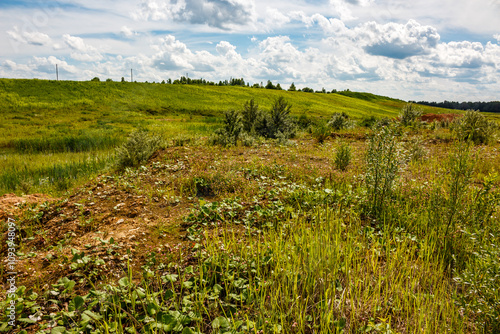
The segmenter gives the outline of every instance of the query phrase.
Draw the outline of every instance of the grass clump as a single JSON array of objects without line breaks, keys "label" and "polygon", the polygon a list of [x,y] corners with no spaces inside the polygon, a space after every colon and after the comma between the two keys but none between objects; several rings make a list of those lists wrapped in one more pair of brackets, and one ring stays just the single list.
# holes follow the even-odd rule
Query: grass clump
[{"label": "grass clump", "polygon": [[336,112],[338,113],[334,113],[328,123],[328,126],[332,128],[334,130],[340,130],[348,128],[351,124],[349,117],[345,112],[340,113]]},{"label": "grass clump", "polygon": [[161,139],[158,135],[153,135],[144,130],[139,130],[131,133],[125,143],[116,150],[116,166],[121,170],[130,167],[135,167],[147,161],[155,151],[159,149],[161,145]]},{"label": "grass clump", "polygon": [[240,114],[236,110],[227,111],[224,115],[224,127],[216,130],[213,137],[211,139],[211,143],[215,145],[219,145],[226,146],[236,145],[241,134],[243,129],[242,118]]},{"label": "grass clump", "polygon": [[224,127],[217,130],[209,141],[212,145],[236,146],[240,137],[244,139],[244,146],[251,146],[254,141],[250,138],[261,137],[272,139],[276,139],[281,143],[285,143],[290,138],[295,136],[296,130],[296,126],[290,115],[292,106],[282,97],[278,97],[269,112],[262,112],[252,98],[244,104],[243,111],[239,112],[234,110],[225,113],[224,123]]},{"label": "grass clump", "polygon": [[374,133],[370,140],[366,157],[366,164],[365,181],[367,193],[367,210],[370,215],[379,216],[383,215],[391,195],[393,189],[393,185],[402,164],[404,160],[402,147],[398,139],[399,133],[399,129],[393,124],[382,128]]},{"label": "grass clump", "polygon": [[323,144],[327,138],[331,135],[331,131],[329,126],[325,123],[321,123],[318,125],[312,128],[312,134],[315,139],[319,144]]},{"label": "grass clump", "polygon": [[351,153],[351,149],[348,143],[343,142],[336,150],[334,162],[337,169],[344,171],[346,170],[350,162],[352,154]]},{"label": "grass clump", "polygon": [[422,115],[422,109],[418,107],[417,107],[412,103],[408,103],[403,107],[401,112],[399,116],[400,118],[401,124],[404,126],[416,125]]},{"label": "grass clump", "polygon": [[469,140],[477,144],[487,144],[493,141],[495,137],[496,132],[498,129],[498,125],[492,121],[488,121],[478,110],[467,110],[463,117],[456,121],[453,128],[457,135],[460,140]]}]

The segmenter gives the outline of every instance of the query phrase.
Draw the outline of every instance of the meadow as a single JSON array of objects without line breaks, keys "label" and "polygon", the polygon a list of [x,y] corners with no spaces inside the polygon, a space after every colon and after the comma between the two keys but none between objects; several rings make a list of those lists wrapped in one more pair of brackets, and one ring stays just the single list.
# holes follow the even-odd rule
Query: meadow
[{"label": "meadow", "polygon": [[[2,168],[0,174],[0,193],[52,192],[60,194],[104,170],[104,166],[112,164],[113,149],[123,142],[129,133],[136,129],[148,129],[168,140],[208,136],[220,125],[224,111],[241,109],[245,101],[253,99],[264,109],[269,108],[278,96],[284,96],[293,106],[292,115],[326,120],[334,112],[345,112],[358,119],[365,117],[396,117],[404,101],[363,93],[349,93],[354,97],[337,94],[322,94],[281,91],[243,87],[119,82],[76,82],[37,80],[0,79],[0,164]],[[425,107],[426,111],[441,112],[438,108]]]},{"label": "meadow", "polygon": [[[21,205],[13,216],[17,225],[17,289],[14,298],[1,297],[0,331],[27,333],[498,333],[500,329],[500,212],[500,157],[497,127],[473,112],[454,122],[442,121],[426,123],[401,111],[411,109],[405,102],[363,93],[345,95],[274,91],[250,88],[118,83],[32,83],[46,93],[46,85],[73,85],[52,101],[30,97],[29,82],[3,80],[4,87],[27,85],[26,89],[5,88],[1,93],[11,96],[10,107],[2,110],[3,121],[23,123],[25,135],[16,129],[6,128],[8,135],[2,139],[3,158],[12,170],[25,171],[25,179],[45,178],[49,170],[21,167],[24,157],[51,157],[52,166],[76,166],[74,180],[64,185],[5,185],[3,189],[21,194],[40,189],[58,198],[42,203]],[[291,116],[299,125],[294,137],[263,138],[237,134],[233,144],[220,146],[212,137],[216,129],[223,135],[238,133],[225,110],[242,110],[244,103],[253,97],[266,110],[281,95],[293,104]],[[116,160],[135,150],[139,152],[155,147],[141,163],[120,168]],[[150,90],[148,97],[127,100],[127,85]],[[479,124],[490,124],[487,140],[465,122],[469,116]],[[73,98],[96,101],[94,106],[68,108]],[[15,300],[16,325],[9,325],[9,301]],[[49,126],[61,121],[71,130],[64,132]],[[29,103],[52,103],[51,108],[25,107]],[[7,268],[2,262],[0,276],[6,287]],[[133,129],[147,129],[138,136],[127,136]],[[425,114],[451,111],[423,108]],[[95,129],[99,121],[106,122],[107,129]],[[4,240],[0,254],[8,254]],[[2,223],[2,231],[7,236],[7,224]],[[30,123],[40,116],[39,126]]]}]

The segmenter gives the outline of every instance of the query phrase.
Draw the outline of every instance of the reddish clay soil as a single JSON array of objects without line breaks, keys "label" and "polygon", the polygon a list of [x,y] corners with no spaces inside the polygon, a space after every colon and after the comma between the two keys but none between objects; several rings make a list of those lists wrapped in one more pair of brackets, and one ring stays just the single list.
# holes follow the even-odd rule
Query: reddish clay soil
[{"label": "reddish clay soil", "polygon": [[430,114],[425,114],[421,116],[421,121],[427,122],[440,121],[448,121],[450,122],[457,118],[462,117],[462,115],[458,114],[436,114],[428,113]]},{"label": "reddish clay soil", "polygon": [[25,204],[39,204],[44,202],[54,200],[51,197],[44,194],[37,194],[25,195],[21,197],[14,194],[6,194],[0,197],[0,221],[8,220],[7,218],[17,214],[21,211],[21,207]]}]

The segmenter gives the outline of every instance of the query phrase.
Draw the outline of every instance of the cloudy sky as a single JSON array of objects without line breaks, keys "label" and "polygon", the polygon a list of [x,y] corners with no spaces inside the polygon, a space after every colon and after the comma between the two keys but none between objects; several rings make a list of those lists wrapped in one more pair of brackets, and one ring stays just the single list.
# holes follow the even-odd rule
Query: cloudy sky
[{"label": "cloudy sky", "polygon": [[293,82],[299,88],[306,86],[316,89],[365,91],[407,100],[441,101],[445,100],[482,101],[500,100],[500,0],[258,0],[64,0],[60,1],[14,0],[0,0],[0,77],[55,79],[55,65],[58,64],[60,80],[88,80],[94,77],[129,80],[131,67],[136,81],[158,81],[178,78],[182,75],[216,81],[237,77],[252,83],[266,83],[268,79],[286,88]]}]

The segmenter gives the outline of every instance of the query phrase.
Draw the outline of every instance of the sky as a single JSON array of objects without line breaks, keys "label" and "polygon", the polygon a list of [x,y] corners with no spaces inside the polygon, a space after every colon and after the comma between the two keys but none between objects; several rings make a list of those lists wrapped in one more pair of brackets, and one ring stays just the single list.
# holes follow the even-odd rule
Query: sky
[{"label": "sky", "polygon": [[214,81],[244,78],[246,82],[266,84],[270,80],[286,89],[293,82],[297,88],[309,87],[314,89],[363,91],[405,100],[428,101],[500,101],[500,0],[184,0],[18,0],[0,0],[0,78],[56,79],[55,64],[59,65],[59,80],[89,80],[96,77],[118,81],[123,77],[129,81],[131,68],[136,81],[159,82],[186,76]]}]

